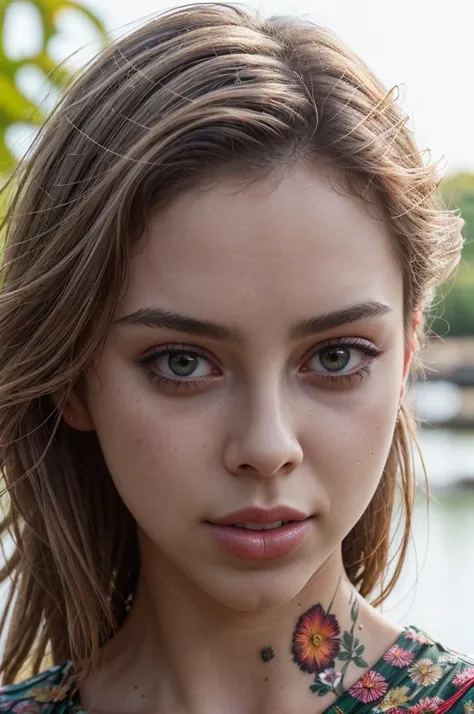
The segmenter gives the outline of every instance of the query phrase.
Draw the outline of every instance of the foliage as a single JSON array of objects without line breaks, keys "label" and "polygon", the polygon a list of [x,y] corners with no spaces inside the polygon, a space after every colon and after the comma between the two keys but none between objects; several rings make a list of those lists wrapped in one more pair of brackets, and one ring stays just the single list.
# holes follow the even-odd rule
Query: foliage
[{"label": "foliage", "polygon": [[447,292],[444,288],[440,296],[445,295],[445,299],[441,301],[435,312],[436,315],[431,326],[432,331],[442,336],[474,336],[474,174],[468,173],[462,173],[446,178],[441,185],[441,192],[445,202],[449,208],[457,208],[465,222],[463,233],[466,240],[458,275],[456,280]]},{"label": "foliage", "polygon": [[59,32],[58,24],[61,14],[66,10],[75,10],[88,19],[101,37],[105,40],[105,29],[102,23],[91,11],[75,0],[29,0],[39,13],[42,25],[42,45],[39,51],[30,56],[14,60],[6,54],[4,33],[6,13],[17,0],[0,0],[0,165],[0,172],[4,173],[14,168],[15,160],[6,143],[6,133],[10,126],[20,122],[38,126],[43,122],[45,117],[41,106],[29,99],[18,86],[17,77],[19,71],[25,67],[32,66],[41,72],[45,79],[60,90],[71,78],[71,72],[63,65],[58,68],[48,49],[50,42]]},{"label": "foliage", "polygon": [[464,220],[465,220],[464,235],[466,239],[466,245],[463,253],[463,257],[474,269],[474,173],[460,173],[449,177],[442,182],[441,187],[442,195],[448,207],[455,207],[459,209]]}]

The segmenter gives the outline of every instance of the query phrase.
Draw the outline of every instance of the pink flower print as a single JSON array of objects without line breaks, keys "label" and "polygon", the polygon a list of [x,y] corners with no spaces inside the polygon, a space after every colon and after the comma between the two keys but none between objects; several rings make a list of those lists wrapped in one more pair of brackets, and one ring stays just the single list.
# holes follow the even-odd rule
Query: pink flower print
[{"label": "pink flower print", "polygon": [[469,666],[460,672],[456,674],[452,681],[452,684],[457,687],[460,687],[472,679],[474,682],[474,666]]},{"label": "pink flower print", "polygon": [[437,696],[432,697],[426,697],[420,700],[416,705],[409,707],[408,714],[434,714],[439,707],[444,703],[444,700]]},{"label": "pink flower print", "polygon": [[427,635],[427,634],[422,632],[418,632],[410,628],[405,632],[405,637],[421,644],[430,645],[435,644],[434,640]]},{"label": "pink flower print", "polygon": [[394,645],[384,654],[383,659],[391,664],[395,667],[399,668],[408,667],[412,662],[414,658],[414,653],[407,651],[396,645]]},{"label": "pink flower print", "polygon": [[348,691],[349,694],[356,699],[364,703],[368,703],[376,701],[385,694],[388,688],[388,685],[383,675],[373,670],[368,670]]}]

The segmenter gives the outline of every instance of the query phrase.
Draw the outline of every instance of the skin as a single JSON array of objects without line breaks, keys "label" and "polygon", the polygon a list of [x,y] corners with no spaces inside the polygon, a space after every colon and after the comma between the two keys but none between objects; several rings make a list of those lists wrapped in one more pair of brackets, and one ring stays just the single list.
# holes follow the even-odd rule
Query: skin
[{"label": "skin", "polygon": [[[389,451],[410,356],[404,342],[402,277],[387,227],[361,199],[341,191],[326,168],[298,165],[282,176],[251,182],[225,179],[180,195],[169,208],[152,217],[130,267],[130,282],[100,357],[88,375],[86,400],[73,393],[66,408],[76,416],[75,428],[96,430],[116,488],[138,523],[142,567],[138,591],[130,616],[116,637],[105,647],[102,666],[81,687],[82,703],[93,711],[138,714],[163,711],[232,714],[324,711],[336,695],[319,697],[308,691],[310,680],[291,658],[291,639],[298,617],[317,602],[331,608],[342,630],[351,628],[349,601],[355,594],[343,571],[340,548],[343,539],[364,512],[378,484]],[[249,505],[269,506],[287,504],[314,517],[302,545],[287,557],[272,562],[252,563],[233,557],[216,543],[205,522]],[[119,320],[143,308],[159,308],[238,329],[243,340],[235,342],[192,335],[167,328],[128,324]],[[156,375],[174,377],[166,355],[155,360],[153,382],[138,361],[154,347],[168,345],[202,349],[209,359],[199,357],[196,373],[183,379],[201,379],[196,388],[159,385]],[[401,633],[359,598],[358,625],[363,624],[364,659],[371,666]],[[291,340],[288,334],[295,323],[363,303],[379,303],[387,308],[379,314]],[[361,341],[380,351],[376,358],[350,347],[350,365],[342,370],[355,376],[331,381],[315,350],[340,339]],[[343,684],[350,687],[364,672],[351,662]],[[270,645],[276,654],[264,663],[259,652]]]}]

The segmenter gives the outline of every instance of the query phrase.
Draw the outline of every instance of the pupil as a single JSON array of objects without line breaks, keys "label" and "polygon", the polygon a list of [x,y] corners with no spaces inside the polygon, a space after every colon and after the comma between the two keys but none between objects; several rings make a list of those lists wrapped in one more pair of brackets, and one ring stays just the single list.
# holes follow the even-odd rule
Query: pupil
[{"label": "pupil", "polygon": [[174,373],[180,376],[189,376],[193,372],[196,367],[197,357],[193,355],[181,352],[176,352],[178,353],[171,354],[168,360],[169,367]]},{"label": "pupil", "polygon": [[321,351],[319,358],[322,365],[326,370],[334,372],[339,371],[346,367],[350,360],[350,349],[343,347],[328,347]]}]

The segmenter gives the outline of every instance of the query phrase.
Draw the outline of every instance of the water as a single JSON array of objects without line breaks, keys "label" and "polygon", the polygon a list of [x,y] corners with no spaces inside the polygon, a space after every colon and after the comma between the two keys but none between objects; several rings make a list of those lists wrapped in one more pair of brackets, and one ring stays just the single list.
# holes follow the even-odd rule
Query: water
[{"label": "water", "polygon": [[[416,625],[426,630],[443,643],[465,653],[474,654],[474,433],[431,430],[421,434],[421,442],[433,495],[428,514],[422,498],[419,499],[414,521],[414,539],[400,581],[382,609],[386,616],[398,623]],[[464,488],[455,487],[461,479],[464,483]]]},{"label": "water", "polygon": [[445,429],[436,428],[427,430],[421,432],[419,439],[429,479],[430,487],[436,491],[453,487],[458,487],[462,482],[469,483],[474,487],[474,432],[462,431],[458,432]]}]

